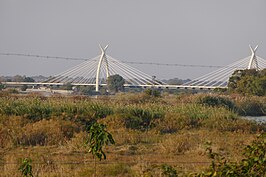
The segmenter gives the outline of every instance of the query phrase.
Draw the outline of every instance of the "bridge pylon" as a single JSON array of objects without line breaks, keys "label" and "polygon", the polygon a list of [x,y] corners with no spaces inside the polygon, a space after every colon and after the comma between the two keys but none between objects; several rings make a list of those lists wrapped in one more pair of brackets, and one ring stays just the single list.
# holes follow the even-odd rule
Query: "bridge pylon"
[{"label": "bridge pylon", "polygon": [[250,48],[252,54],[251,55],[248,67],[247,69],[254,69],[259,70],[258,61],[257,60],[256,51],[258,47],[258,45],[254,48],[253,49],[251,45],[249,45],[249,49]]},{"label": "bridge pylon", "polygon": [[102,64],[103,61],[103,59],[106,65],[106,78],[108,78],[110,74],[109,73],[109,67],[107,57],[105,53],[106,49],[107,51],[108,45],[105,46],[107,47],[102,48],[101,44],[100,46],[99,44],[102,53],[101,54],[98,64],[96,75],[96,84],[95,88],[96,87],[95,91],[98,92],[99,90],[99,79],[100,79],[99,77]]}]

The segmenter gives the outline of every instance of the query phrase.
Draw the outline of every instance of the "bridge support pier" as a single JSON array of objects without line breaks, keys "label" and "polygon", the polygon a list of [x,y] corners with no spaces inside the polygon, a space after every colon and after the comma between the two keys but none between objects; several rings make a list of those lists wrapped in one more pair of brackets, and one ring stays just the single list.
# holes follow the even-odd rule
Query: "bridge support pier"
[{"label": "bridge support pier", "polygon": [[101,67],[103,60],[106,62],[106,76],[107,74],[106,78],[110,77],[109,76],[109,68],[107,58],[105,52],[107,50],[108,46],[107,44],[105,48],[102,48],[101,44],[100,46],[99,44],[102,53],[98,64],[96,75],[96,87],[95,91],[98,92],[99,92],[99,85],[100,87],[99,80]]},{"label": "bridge support pier", "polygon": [[249,63],[248,68],[249,69],[256,68],[254,69],[259,70],[258,63],[256,55],[256,53],[255,53],[258,47],[258,45],[253,49],[251,45],[249,45],[250,49],[252,53]]}]

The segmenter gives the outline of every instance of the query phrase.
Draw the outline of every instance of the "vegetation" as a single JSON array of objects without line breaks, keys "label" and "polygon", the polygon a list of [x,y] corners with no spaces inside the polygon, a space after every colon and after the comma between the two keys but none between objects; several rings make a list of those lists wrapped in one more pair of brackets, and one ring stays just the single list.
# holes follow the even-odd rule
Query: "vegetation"
[{"label": "vegetation", "polygon": [[5,88],[5,87],[0,81],[0,91]]},{"label": "vegetation", "polygon": [[143,92],[147,95],[153,97],[157,97],[161,96],[161,92],[159,90],[152,88],[151,89],[147,89]]},{"label": "vegetation", "polygon": [[87,140],[86,141],[86,145],[87,145],[89,149],[88,152],[92,154],[94,158],[95,165],[94,166],[95,169],[94,176],[96,176],[96,158],[98,158],[101,162],[102,158],[105,159],[106,159],[106,155],[103,149],[105,145],[114,144],[115,144],[115,142],[111,134],[106,130],[106,126],[105,125],[95,122],[91,125],[90,126],[88,131],[89,135],[89,136]]},{"label": "vegetation", "polygon": [[103,150],[104,145],[115,144],[115,142],[111,134],[106,130],[106,126],[102,124],[95,122],[90,127],[88,133],[89,131],[89,136],[87,141],[86,142],[89,148],[89,152],[95,157],[93,158],[98,158],[99,160],[106,159],[106,155]]},{"label": "vegetation", "polygon": [[266,69],[261,70],[257,71],[254,69],[247,69],[245,70],[238,70],[233,73],[229,80],[228,87],[230,92],[238,93],[248,95],[266,96]]},{"label": "vegetation", "polygon": [[119,91],[123,91],[124,89],[124,87],[125,81],[123,77],[117,74],[111,76],[109,76],[107,80],[107,87],[110,92],[115,92],[115,93]]},{"label": "vegetation", "polygon": [[32,170],[32,164],[31,166],[32,161],[31,159],[25,158],[22,160],[22,163],[20,167],[19,168],[19,172],[20,170],[23,177],[33,177]]},{"label": "vegetation", "polygon": [[[209,166],[214,159],[210,159],[206,156],[205,145],[206,140],[212,142],[211,151],[219,154],[227,160],[227,164],[234,162],[239,166],[241,160],[251,158],[244,155],[240,152],[245,146],[256,147],[251,141],[262,142],[255,140],[258,133],[266,132],[266,125],[253,122],[240,118],[240,115],[249,115],[254,110],[262,110],[260,114],[265,115],[266,105],[266,97],[247,97],[239,95],[229,95],[201,94],[197,95],[185,94],[176,95],[162,94],[158,98],[144,93],[120,93],[114,96],[100,96],[96,99],[91,97],[77,96],[62,97],[58,96],[44,97],[36,94],[22,95],[0,92],[0,168],[3,176],[19,176],[18,169],[22,163],[14,163],[26,156],[33,161],[32,167],[34,176],[92,176],[95,172],[94,163],[96,158],[103,159],[108,156],[106,161],[97,161],[97,176],[187,176],[191,174],[201,174],[202,171],[209,172]],[[111,146],[105,146],[112,143],[115,139],[115,144]],[[91,150],[95,155],[91,155],[87,150]],[[216,167],[220,164],[215,161]]]},{"label": "vegetation", "polygon": [[198,103],[203,105],[217,107],[221,107],[219,106],[227,108],[231,110],[233,110],[235,107],[234,103],[229,99],[225,97],[218,96],[214,96],[206,95],[208,96],[201,97],[199,98]]},{"label": "vegetation", "polygon": [[217,176],[221,177],[226,176],[238,177],[247,176],[265,176],[266,174],[266,133],[259,135],[257,139],[253,141],[251,145],[246,146],[245,149],[244,154],[245,158],[244,158],[238,162],[229,162],[226,158],[219,154],[214,152],[213,151],[211,147],[207,147],[208,154],[209,156],[212,160],[212,162],[208,171],[200,173],[194,176],[204,177],[205,176]]},{"label": "vegetation", "polygon": [[93,86],[77,86],[76,90],[77,94],[82,95],[95,95],[95,87]]}]

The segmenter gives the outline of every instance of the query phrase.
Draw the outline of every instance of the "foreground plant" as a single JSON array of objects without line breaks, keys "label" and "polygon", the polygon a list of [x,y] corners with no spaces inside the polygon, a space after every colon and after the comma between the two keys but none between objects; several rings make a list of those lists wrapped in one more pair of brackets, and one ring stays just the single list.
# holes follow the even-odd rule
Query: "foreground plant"
[{"label": "foreground plant", "polygon": [[105,145],[114,144],[115,144],[115,142],[111,134],[106,130],[106,126],[102,124],[95,122],[90,127],[88,131],[89,135],[87,141],[86,140],[86,145],[87,145],[89,149],[88,153],[89,151],[93,156],[95,160],[95,164],[94,169],[95,167],[95,172],[94,176],[96,176],[96,158],[98,158],[101,162],[102,158],[105,159],[106,159],[106,155],[103,149]]},{"label": "foreground plant", "polygon": [[22,175],[24,177],[33,177],[32,170],[32,164],[31,166],[32,161],[31,159],[25,158],[23,160],[22,158],[22,163],[19,168],[19,172],[20,170]]}]

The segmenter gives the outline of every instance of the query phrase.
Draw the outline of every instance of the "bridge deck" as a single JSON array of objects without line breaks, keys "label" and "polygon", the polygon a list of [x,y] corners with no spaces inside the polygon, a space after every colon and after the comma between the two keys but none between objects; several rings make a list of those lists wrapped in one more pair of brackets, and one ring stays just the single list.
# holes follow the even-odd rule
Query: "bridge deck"
[{"label": "bridge deck", "polygon": [[[124,84],[125,87],[129,87],[146,88],[152,88],[169,89],[211,89],[222,88],[226,88],[228,87],[218,86],[205,86],[181,85],[138,85]],[[5,85],[16,86],[28,85],[31,86],[60,86],[65,85],[65,83],[61,83],[37,82],[3,82],[1,83]],[[77,86],[96,86],[96,84],[78,84],[74,83],[70,85]],[[99,86],[106,86],[106,84],[102,84]]]}]

